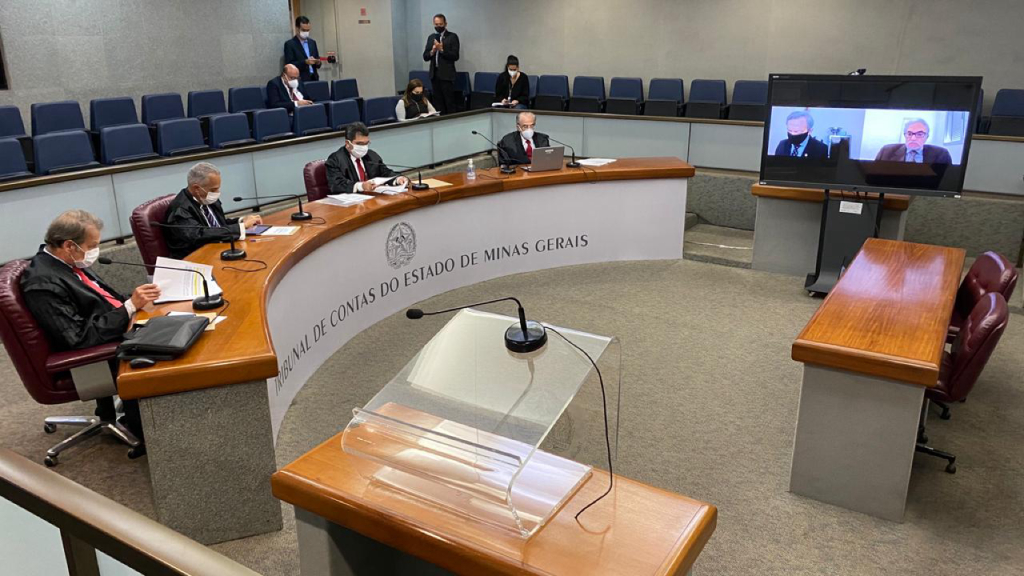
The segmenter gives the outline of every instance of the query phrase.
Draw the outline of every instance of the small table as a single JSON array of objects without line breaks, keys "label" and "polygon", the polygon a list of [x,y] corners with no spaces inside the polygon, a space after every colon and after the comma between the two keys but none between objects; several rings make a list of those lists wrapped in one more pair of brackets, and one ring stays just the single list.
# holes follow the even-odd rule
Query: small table
[{"label": "small table", "polygon": [[870,238],[794,343],[791,358],[805,364],[801,392],[790,482],[790,492],[898,522],[903,517],[925,388],[936,385],[947,332],[966,252],[962,249]]},{"label": "small table", "polygon": [[598,469],[538,533],[526,541],[513,533],[468,519],[375,485],[370,479],[382,465],[347,454],[342,449],[342,434],[335,435],[272,476],[273,495],[295,506],[302,575],[373,574],[495,574],[520,575],[583,574],[660,575],[687,574],[716,527],[717,507],[615,475],[614,491],[582,514],[578,523],[572,516],[607,488],[608,473]]}]

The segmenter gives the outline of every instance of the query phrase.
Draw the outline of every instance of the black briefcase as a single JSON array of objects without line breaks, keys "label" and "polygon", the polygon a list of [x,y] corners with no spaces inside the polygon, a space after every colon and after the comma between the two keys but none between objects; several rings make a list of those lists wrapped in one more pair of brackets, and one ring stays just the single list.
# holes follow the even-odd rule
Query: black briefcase
[{"label": "black briefcase", "polygon": [[126,335],[124,341],[118,346],[117,357],[122,360],[129,360],[140,357],[146,357],[155,360],[170,360],[183,354],[197,341],[209,323],[209,318],[202,316],[193,316],[178,315],[174,316],[161,316],[152,318],[144,325]]}]

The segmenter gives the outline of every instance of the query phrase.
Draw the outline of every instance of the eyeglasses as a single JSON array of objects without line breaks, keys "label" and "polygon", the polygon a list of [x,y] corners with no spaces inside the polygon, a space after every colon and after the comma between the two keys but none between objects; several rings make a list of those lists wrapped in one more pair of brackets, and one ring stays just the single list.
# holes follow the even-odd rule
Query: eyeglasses
[{"label": "eyeglasses", "polygon": [[906,131],[905,134],[907,138],[924,138],[928,136],[928,132],[924,131]]}]

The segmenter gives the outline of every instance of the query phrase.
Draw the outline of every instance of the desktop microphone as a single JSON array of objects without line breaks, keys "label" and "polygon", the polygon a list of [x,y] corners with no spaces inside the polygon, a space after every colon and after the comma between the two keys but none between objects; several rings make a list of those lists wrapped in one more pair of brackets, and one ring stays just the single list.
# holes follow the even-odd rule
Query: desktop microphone
[{"label": "desktop microphone", "polygon": [[[291,215],[291,220],[296,221],[303,221],[312,219],[313,215],[303,210],[302,199],[305,194],[286,194],[284,195],[272,195],[257,197],[247,197],[235,196],[232,201],[239,202],[245,200],[261,200],[265,198],[290,198],[298,200],[298,211]],[[257,204],[257,209],[261,208],[264,204]]]},{"label": "desktop microphone", "polygon": [[571,161],[565,165],[569,168],[577,168],[582,167],[580,163],[576,161],[575,153],[574,148],[570,145],[566,143],[559,141],[554,138],[549,136],[549,140],[553,141],[557,143],[570,148],[571,152]]},{"label": "desktop microphone", "polygon": [[203,286],[204,296],[195,298],[192,305],[194,310],[209,310],[218,308],[225,303],[221,294],[210,297],[207,281],[203,274],[195,270],[185,268],[140,264],[121,261],[115,261],[105,257],[100,257],[96,260],[101,264],[107,265],[114,264],[133,266],[148,268],[157,268],[190,272],[198,275],[202,278]]},{"label": "desktop microphone", "polygon": [[[225,241],[230,243],[230,248],[221,252],[220,256],[222,261],[231,261],[241,260],[246,257],[246,253],[244,249],[236,248],[235,243],[235,239],[230,237],[226,240],[221,240],[220,243]],[[219,226],[215,227],[211,226],[195,225],[174,225],[157,222],[151,222],[152,224],[166,228],[197,229],[219,228],[227,232],[227,226]]]},{"label": "desktop microphone", "polygon": [[[416,167],[394,164],[390,164],[390,166],[394,166],[400,168],[417,171],[417,176],[418,182],[410,184],[410,188],[414,190],[425,190],[430,189],[430,186],[422,182],[422,171],[421,167]],[[388,165],[381,160],[380,162],[370,159],[364,161],[364,163],[370,163],[375,165],[388,167]]]},{"label": "desktop microphone", "polygon": [[516,302],[518,309],[519,322],[509,327],[506,331],[504,339],[506,348],[512,352],[523,353],[533,352],[543,347],[547,341],[547,334],[544,326],[537,322],[526,320],[525,311],[520,301],[512,296],[433,312],[425,312],[421,309],[413,308],[406,310],[407,319],[417,320],[424,316],[437,315],[472,307],[510,300]]},{"label": "desktop microphone", "polygon": [[500,164],[501,155],[504,151],[493,142],[492,140],[475,130],[472,130],[472,134],[482,137],[496,149],[497,149],[499,156],[499,169],[501,173],[508,174],[513,174],[516,172],[516,168],[506,153],[505,156],[508,161],[506,164]]}]

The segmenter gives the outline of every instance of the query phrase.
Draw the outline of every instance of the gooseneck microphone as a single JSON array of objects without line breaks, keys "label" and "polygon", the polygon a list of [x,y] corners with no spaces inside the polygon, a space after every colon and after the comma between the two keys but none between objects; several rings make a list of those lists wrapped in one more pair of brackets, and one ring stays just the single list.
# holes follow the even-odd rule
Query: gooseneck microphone
[{"label": "gooseneck microphone", "polygon": [[194,310],[209,310],[218,308],[225,303],[221,294],[210,296],[207,281],[203,274],[195,270],[184,268],[154,265],[139,264],[135,263],[120,261],[115,261],[105,257],[100,257],[96,260],[101,264],[106,265],[114,264],[150,268],[157,268],[189,272],[199,275],[202,281],[204,296],[198,297],[194,299],[192,305]]},{"label": "gooseneck microphone", "polygon": [[[247,255],[244,249],[236,248],[235,243],[236,240],[232,237],[220,241],[222,242],[230,242],[230,248],[222,251],[220,255],[222,261],[235,261],[244,259]],[[198,229],[218,228],[227,231],[228,226],[219,226],[215,227],[211,226],[195,225],[174,225],[153,221],[152,224],[165,228]]]},{"label": "gooseneck microphone", "polygon": [[[472,134],[482,137],[496,149],[497,149],[499,157],[499,169],[501,173],[508,174],[514,174],[516,171],[516,167],[506,153],[490,139],[475,130],[472,130]],[[501,156],[504,152],[507,162],[507,163],[501,165]]]},{"label": "gooseneck microphone", "polygon": [[425,312],[421,309],[415,308],[407,309],[406,314],[407,318],[414,320],[427,316],[443,314],[467,308],[505,301],[514,301],[518,307],[519,322],[509,327],[506,331],[504,339],[506,348],[512,352],[523,353],[533,352],[543,347],[547,341],[547,334],[544,326],[537,322],[526,320],[525,311],[520,301],[514,297],[506,297],[488,301],[471,304],[433,312]]},{"label": "gooseneck microphone", "polygon": [[578,168],[582,165],[576,160],[574,148],[570,145],[566,143],[560,141],[554,138],[549,136],[549,140],[556,142],[558,144],[569,147],[571,151],[571,161],[565,165],[570,168]]},{"label": "gooseneck microphone", "polygon": [[[422,182],[422,168],[418,167],[406,166],[398,164],[389,164],[393,166],[400,168],[417,171],[417,182],[410,184],[410,188],[414,190],[426,190],[430,188],[430,186]],[[380,166],[390,166],[381,159],[381,161],[369,160],[364,159],[364,163],[370,162],[369,163]]]},{"label": "gooseneck microphone", "polygon": [[[239,202],[245,200],[261,200],[265,198],[290,198],[298,200],[298,204],[297,211],[291,215],[291,220],[296,221],[303,221],[312,219],[313,215],[303,210],[303,205],[302,205],[304,194],[287,194],[283,195],[271,195],[256,197],[247,197],[235,196],[232,201]],[[257,204],[257,208],[263,207],[263,204]]]}]

